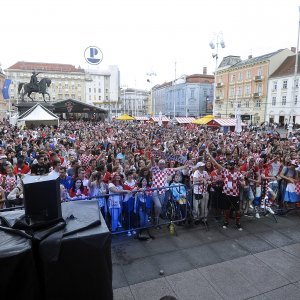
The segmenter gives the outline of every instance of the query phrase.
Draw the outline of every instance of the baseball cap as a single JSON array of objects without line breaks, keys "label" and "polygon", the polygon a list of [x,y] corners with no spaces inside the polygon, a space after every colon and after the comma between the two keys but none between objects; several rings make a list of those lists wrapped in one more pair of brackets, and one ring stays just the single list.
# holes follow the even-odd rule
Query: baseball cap
[{"label": "baseball cap", "polygon": [[198,162],[196,165],[197,169],[198,167],[202,167],[205,166],[205,163],[201,162]]}]

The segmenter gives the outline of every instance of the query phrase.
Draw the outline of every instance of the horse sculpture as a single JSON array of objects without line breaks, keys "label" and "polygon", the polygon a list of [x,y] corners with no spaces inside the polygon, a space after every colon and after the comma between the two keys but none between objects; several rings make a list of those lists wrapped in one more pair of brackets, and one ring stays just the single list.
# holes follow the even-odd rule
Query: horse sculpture
[{"label": "horse sculpture", "polygon": [[18,92],[19,96],[21,93],[21,99],[23,103],[24,101],[24,96],[27,94],[29,98],[33,101],[35,100],[29,95],[34,92],[42,94],[44,102],[46,102],[45,98],[45,94],[47,94],[49,98],[49,102],[50,100],[50,95],[47,91],[47,87],[49,87],[51,83],[51,79],[47,78],[43,78],[37,84],[37,86],[33,86],[29,83],[19,83],[18,88]]}]

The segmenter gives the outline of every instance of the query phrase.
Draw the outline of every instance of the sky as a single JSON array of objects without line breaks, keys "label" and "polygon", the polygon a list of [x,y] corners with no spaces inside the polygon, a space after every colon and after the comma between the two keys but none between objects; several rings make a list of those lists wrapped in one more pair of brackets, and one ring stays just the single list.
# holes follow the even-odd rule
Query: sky
[{"label": "sky", "polygon": [[[285,48],[296,46],[299,20],[299,0],[155,0],[14,0],[1,1],[0,12],[1,36],[0,45],[0,62],[4,70],[18,61],[25,61],[55,63],[65,63],[88,68],[83,53],[88,46],[98,46],[103,53],[103,60],[98,68],[104,70],[110,65],[119,65],[121,86],[149,89],[153,85],[173,80],[183,75],[201,74],[204,66],[208,67],[208,74],[214,74],[216,60],[211,56],[217,52],[209,47],[210,40],[216,43],[222,36],[226,46],[218,50],[219,64],[224,56],[237,55],[245,59],[251,54],[257,56]],[[151,82],[147,84],[147,73],[156,73],[150,78]]]}]

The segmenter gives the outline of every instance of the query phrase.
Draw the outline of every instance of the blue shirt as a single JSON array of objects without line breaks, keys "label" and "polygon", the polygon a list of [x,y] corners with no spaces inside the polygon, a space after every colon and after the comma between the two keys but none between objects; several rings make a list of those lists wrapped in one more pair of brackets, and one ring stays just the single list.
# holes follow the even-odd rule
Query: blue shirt
[{"label": "blue shirt", "polygon": [[60,177],[60,184],[61,184],[69,191],[71,188],[73,184],[73,180],[72,180],[71,176],[66,176],[65,179],[61,179]]}]

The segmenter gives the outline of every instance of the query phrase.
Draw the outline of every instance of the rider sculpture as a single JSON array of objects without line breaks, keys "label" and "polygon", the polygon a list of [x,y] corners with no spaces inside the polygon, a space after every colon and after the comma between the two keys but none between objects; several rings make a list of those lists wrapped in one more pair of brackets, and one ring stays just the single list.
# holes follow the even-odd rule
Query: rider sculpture
[{"label": "rider sculpture", "polygon": [[33,71],[31,77],[30,83],[32,90],[37,90],[39,93],[40,89],[39,91],[39,86],[37,76],[38,75],[42,72],[35,73],[37,72]]}]

